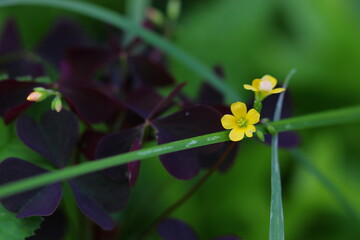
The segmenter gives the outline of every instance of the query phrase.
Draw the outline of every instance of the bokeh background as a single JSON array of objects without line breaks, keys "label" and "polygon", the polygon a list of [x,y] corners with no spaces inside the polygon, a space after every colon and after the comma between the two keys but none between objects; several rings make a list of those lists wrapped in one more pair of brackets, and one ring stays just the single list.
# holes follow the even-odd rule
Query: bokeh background
[{"label": "bokeh background", "polygon": [[[293,99],[295,116],[355,105],[360,103],[360,2],[356,0],[251,0],[182,0],[183,7],[173,42],[211,67],[219,63],[224,69],[227,83],[241,95],[244,101],[252,97],[241,85],[266,74],[271,74],[281,82],[292,68],[298,69],[289,86]],[[282,175],[286,238],[294,240],[307,239],[325,240],[360,239],[359,226],[348,212],[360,216],[360,149],[359,145],[360,125],[355,124],[299,131],[302,141],[297,151],[282,150],[280,154]],[[173,217],[181,219],[193,227],[201,239],[210,239],[220,235],[234,233],[248,240],[262,240],[268,237],[270,203],[270,147],[255,141],[244,141],[233,167],[226,174],[215,173],[192,198],[174,212]],[[141,168],[139,183],[135,188],[128,209],[117,218],[126,222],[130,232],[138,232],[162,211],[186,192],[199,178],[185,182],[175,180],[165,172],[158,161],[146,160]],[[32,49],[59,17],[78,20],[91,37],[101,40],[105,34],[104,24],[83,16],[50,8],[25,6],[0,9],[0,29],[9,16],[17,20],[25,47]],[[202,80],[179,62],[170,60],[169,65],[178,82],[188,82],[185,92],[194,98]],[[301,154],[318,169],[333,185],[347,202],[347,209],[338,199],[314,174],[304,168],[296,159]],[[110,0],[87,0],[123,14],[133,14],[128,6],[143,0],[116,1]],[[146,1],[162,11],[165,7],[166,0]],[[155,233],[151,238],[158,239]]]}]

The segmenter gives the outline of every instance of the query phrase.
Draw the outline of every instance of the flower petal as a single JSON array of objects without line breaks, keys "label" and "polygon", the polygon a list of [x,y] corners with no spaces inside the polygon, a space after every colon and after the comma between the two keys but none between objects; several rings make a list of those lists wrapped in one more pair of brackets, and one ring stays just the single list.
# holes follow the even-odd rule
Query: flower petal
[{"label": "flower petal", "polygon": [[263,80],[259,79],[254,79],[252,82],[252,86],[258,91],[259,91],[261,81]]},{"label": "flower petal", "polygon": [[243,87],[247,90],[258,91],[256,88],[251,85],[247,84],[244,84]]},{"label": "flower petal", "polygon": [[240,102],[236,102],[231,105],[231,111],[236,118],[245,118],[247,110],[247,108],[245,104],[245,103]]},{"label": "flower petal", "polygon": [[235,127],[236,125],[236,119],[233,115],[227,114],[225,115],[221,118],[221,120],[222,126],[226,129],[231,129]]},{"label": "flower petal", "polygon": [[273,77],[269,75],[264,75],[262,78],[262,80],[265,80],[270,82],[272,86],[273,89],[276,85],[277,83],[277,80]]},{"label": "flower petal", "polygon": [[274,89],[269,93],[272,94],[280,93],[286,90],[285,88],[277,88],[275,89]]},{"label": "flower petal", "polygon": [[254,124],[258,123],[260,118],[260,114],[254,109],[253,109],[249,110],[249,111],[246,116],[246,121],[247,119],[248,124]]},{"label": "flower petal", "polygon": [[243,139],[244,137],[244,129],[242,128],[235,128],[230,132],[229,137],[231,141],[239,141]]},{"label": "flower petal", "polygon": [[251,131],[247,131],[246,130],[245,135],[249,138],[253,136],[253,132]]},{"label": "flower petal", "polygon": [[246,132],[256,132],[256,129],[254,125],[250,124],[248,124],[244,130]]}]

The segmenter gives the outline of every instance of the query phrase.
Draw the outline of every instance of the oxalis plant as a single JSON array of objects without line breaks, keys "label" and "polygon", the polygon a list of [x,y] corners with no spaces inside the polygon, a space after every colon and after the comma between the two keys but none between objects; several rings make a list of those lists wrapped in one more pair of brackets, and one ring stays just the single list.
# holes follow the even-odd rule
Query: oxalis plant
[{"label": "oxalis plant", "polygon": [[[170,0],[166,14],[151,8],[147,13],[146,21],[141,27],[112,11],[85,2],[40,0],[1,0],[0,9],[18,5],[35,5],[41,7],[55,7],[91,17],[108,24],[116,29],[109,29],[109,41],[101,44],[89,39],[77,24],[68,20],[58,21],[48,34],[31,50],[23,49],[15,20],[8,20],[3,28],[0,40],[0,69],[2,73],[0,84],[0,106],[2,141],[0,171],[0,239],[107,239],[189,239],[199,239],[196,232],[186,222],[171,217],[173,212],[189,199],[211,176],[215,171],[226,172],[232,165],[236,158],[240,144],[245,141],[271,145],[271,190],[269,240],[284,240],[284,221],[278,151],[279,147],[297,146],[300,138],[295,131],[321,127],[360,122],[360,105],[302,116],[290,117],[291,106],[288,83],[295,73],[292,69],[279,88],[277,78],[268,75],[255,79],[236,91],[227,85],[225,74],[220,65],[210,69],[187,53],[178,48],[169,41],[174,31],[180,8],[180,1]],[[161,162],[163,169],[176,179],[198,181],[183,195],[179,193],[178,200],[142,229],[126,228],[131,220],[122,215],[133,198],[132,193],[136,186],[142,162],[148,160]],[[189,98],[182,90],[187,84],[177,83],[167,68],[168,62],[167,56],[172,56],[204,79],[196,99]],[[347,201],[329,181],[305,157],[300,157],[300,163],[331,191],[356,223],[358,218]],[[230,233],[219,232],[217,240],[246,239]],[[253,91],[253,102],[241,102],[242,92]],[[293,154],[302,155],[297,150],[290,150]],[[73,232],[64,233],[66,229],[73,229]],[[206,171],[204,175],[197,177],[201,171]]]}]

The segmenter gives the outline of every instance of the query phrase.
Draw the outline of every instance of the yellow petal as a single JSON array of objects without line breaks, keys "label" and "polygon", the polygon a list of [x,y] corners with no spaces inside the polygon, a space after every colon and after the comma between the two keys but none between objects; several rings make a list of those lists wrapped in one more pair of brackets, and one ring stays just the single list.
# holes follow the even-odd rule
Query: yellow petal
[{"label": "yellow petal", "polygon": [[243,86],[246,90],[259,91],[257,89],[252,86],[248,84],[244,84]]},{"label": "yellow petal", "polygon": [[273,89],[271,92],[271,94],[281,93],[282,92],[286,90],[285,88],[275,88],[277,89]]},{"label": "yellow petal", "polygon": [[233,115],[227,114],[225,115],[221,118],[221,120],[222,126],[226,129],[230,129],[234,128],[237,124],[236,123],[236,119]]},{"label": "yellow petal", "polygon": [[273,77],[269,75],[264,75],[262,78],[262,80],[265,80],[270,82],[272,86],[273,89],[276,85],[277,83],[277,80]]},{"label": "yellow petal", "polygon": [[248,124],[244,130],[246,132],[256,132],[256,129],[254,125],[250,124]]},{"label": "yellow petal", "polygon": [[263,80],[260,79],[254,79],[252,82],[252,87],[254,87],[258,92],[259,90],[261,81]]},{"label": "yellow petal", "polygon": [[246,131],[245,134],[248,138],[252,137],[253,135],[254,134],[250,131]]},{"label": "yellow petal", "polygon": [[240,128],[236,128],[232,129],[229,135],[230,140],[235,141],[239,141],[243,139],[244,137],[244,129]]},{"label": "yellow petal", "polygon": [[248,126],[244,129],[245,131],[246,136],[250,138],[251,137],[253,136],[253,132],[256,132],[256,129],[254,125],[248,124],[250,125],[246,125]]},{"label": "yellow petal", "polygon": [[244,103],[240,102],[236,102],[231,105],[231,111],[236,118],[244,119],[246,115],[247,109],[246,105]]},{"label": "yellow petal", "polygon": [[254,109],[253,109],[249,110],[249,111],[246,116],[247,123],[250,124],[254,124],[258,123],[260,118],[260,114]]}]

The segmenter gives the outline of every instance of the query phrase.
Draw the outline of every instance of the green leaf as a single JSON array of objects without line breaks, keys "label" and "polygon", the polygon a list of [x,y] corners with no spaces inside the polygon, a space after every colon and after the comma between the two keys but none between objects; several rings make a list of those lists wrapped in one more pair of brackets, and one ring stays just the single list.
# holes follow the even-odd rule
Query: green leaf
[{"label": "green leaf", "polygon": [[16,217],[16,214],[12,213],[8,211],[1,205],[0,206],[0,239],[5,240],[22,240],[33,235],[34,235],[35,230],[39,228],[41,223],[43,219],[40,217],[30,217],[21,219]]}]

